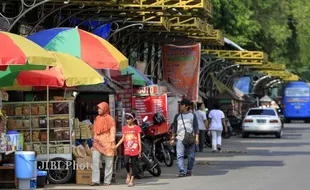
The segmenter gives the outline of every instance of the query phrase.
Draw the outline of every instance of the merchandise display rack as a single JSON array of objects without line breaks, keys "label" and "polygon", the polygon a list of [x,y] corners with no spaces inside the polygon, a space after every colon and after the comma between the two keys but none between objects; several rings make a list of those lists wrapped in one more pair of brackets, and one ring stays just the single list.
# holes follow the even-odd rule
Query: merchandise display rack
[{"label": "merchandise display rack", "polygon": [[48,103],[45,101],[21,102],[7,102],[3,103],[3,109],[7,111],[8,124],[8,128],[12,128],[17,131],[23,134],[24,143],[24,148],[27,147],[26,150],[36,151],[38,161],[47,161],[56,158],[63,158],[67,160],[73,160],[72,153],[72,145],[76,144],[72,136],[73,130],[75,113],[74,110],[74,100],[62,100],[60,101],[49,101]]}]

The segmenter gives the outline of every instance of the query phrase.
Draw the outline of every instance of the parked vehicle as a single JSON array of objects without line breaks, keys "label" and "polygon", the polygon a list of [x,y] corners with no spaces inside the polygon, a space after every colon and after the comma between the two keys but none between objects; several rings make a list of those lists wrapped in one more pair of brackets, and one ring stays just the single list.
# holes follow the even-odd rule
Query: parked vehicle
[{"label": "parked vehicle", "polygon": [[142,148],[141,159],[140,157],[138,169],[136,176],[140,179],[144,177],[144,171],[148,171],[152,176],[159,177],[161,174],[161,168],[155,156],[155,144],[154,137],[147,135],[147,131],[151,125],[151,123],[146,121],[147,119],[147,115],[143,120],[143,122],[141,126],[142,132],[141,140]]},{"label": "parked vehicle", "polygon": [[242,126],[242,137],[244,138],[248,138],[250,134],[261,135],[274,134],[277,138],[281,138],[283,133],[282,128],[283,130],[283,126],[280,118],[277,111],[275,109],[271,108],[251,108],[247,113],[243,121]]},{"label": "parked vehicle", "polygon": [[155,142],[155,154],[156,158],[159,162],[163,162],[166,166],[171,167],[173,166],[174,162],[175,155],[175,151],[173,147],[171,146],[169,141],[171,136],[169,133],[165,133],[156,137]]},{"label": "parked vehicle", "polygon": [[284,90],[283,102],[284,104],[284,115],[285,121],[289,123],[293,120],[303,120],[308,123],[309,121],[310,123],[310,89],[309,85],[305,82],[292,82],[288,83]]}]

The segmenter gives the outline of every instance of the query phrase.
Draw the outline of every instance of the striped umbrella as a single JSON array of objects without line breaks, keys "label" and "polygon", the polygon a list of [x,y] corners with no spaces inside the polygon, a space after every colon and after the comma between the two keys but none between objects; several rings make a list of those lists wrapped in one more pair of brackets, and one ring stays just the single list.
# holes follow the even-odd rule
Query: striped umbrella
[{"label": "striped umbrella", "polygon": [[128,65],[128,59],[106,40],[100,37],[80,29],[76,28],[54,28],[52,29],[44,30],[34,34],[27,37],[27,38],[48,50],[53,51],[66,53],[77,57],[81,59],[92,67],[96,69],[110,69],[117,70],[126,68]]},{"label": "striped umbrella", "polygon": [[6,32],[0,32],[0,41],[1,45],[0,50],[0,70],[6,70],[9,65],[11,70],[34,70],[43,69],[47,66],[56,66],[57,59],[44,49],[26,38],[18,35]]},{"label": "striped umbrella", "polygon": [[49,52],[56,57],[58,61],[57,66],[50,68],[47,67],[45,70],[39,71],[26,71],[14,72],[4,71],[0,72],[0,86],[4,87],[8,87],[16,85],[16,81],[19,86],[34,86],[65,87],[69,87],[83,85],[89,85],[103,83],[104,79],[97,71],[81,60],[73,56],[66,54],[58,52]]},{"label": "striped umbrella", "polygon": [[134,85],[144,86],[147,85],[153,85],[153,82],[143,74],[143,73],[131,66],[130,66],[125,69],[121,70],[121,72],[123,75],[128,74],[132,74],[132,80]]}]

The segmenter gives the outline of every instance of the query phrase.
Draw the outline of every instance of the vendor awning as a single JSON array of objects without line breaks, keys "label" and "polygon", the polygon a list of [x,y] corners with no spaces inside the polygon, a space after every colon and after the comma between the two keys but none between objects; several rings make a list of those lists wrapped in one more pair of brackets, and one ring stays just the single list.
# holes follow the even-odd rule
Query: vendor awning
[{"label": "vendor awning", "polygon": [[96,85],[78,86],[76,89],[77,91],[82,92],[98,92],[115,93],[123,90],[123,86],[122,86],[117,82],[107,77],[105,77],[105,83],[98,84]]},{"label": "vendor awning", "polygon": [[235,93],[230,90],[225,90],[217,96],[216,99],[232,99],[242,101],[243,99],[242,97]]}]

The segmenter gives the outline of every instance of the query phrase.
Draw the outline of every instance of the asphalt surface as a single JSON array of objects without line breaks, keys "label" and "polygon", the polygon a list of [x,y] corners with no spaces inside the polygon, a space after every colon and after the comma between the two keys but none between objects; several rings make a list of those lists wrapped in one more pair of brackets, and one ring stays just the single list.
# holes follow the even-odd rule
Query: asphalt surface
[{"label": "asphalt surface", "polygon": [[[157,178],[149,175],[144,179],[136,180],[136,184],[135,189],[154,190],[169,190],[173,189],[184,190],[198,190],[202,189],[221,190],[267,190],[271,189],[280,190],[306,190],[310,189],[310,149],[310,124],[286,124],[284,128],[284,134],[282,139],[277,139],[273,136],[252,136],[247,139],[243,139],[239,136],[235,136],[229,139],[225,139],[223,143],[223,151],[220,153],[211,153],[210,148],[206,148],[204,152],[197,154],[196,163],[191,177],[180,178],[176,177],[178,171],[176,167],[176,163],[170,168],[163,166],[161,176]],[[90,187],[86,185],[67,184],[63,185],[47,185],[45,189],[74,189],[78,190],[89,189],[103,189],[120,190],[130,188],[125,185],[125,172],[122,171],[117,173],[117,183],[107,187],[100,186],[98,187]]]}]

